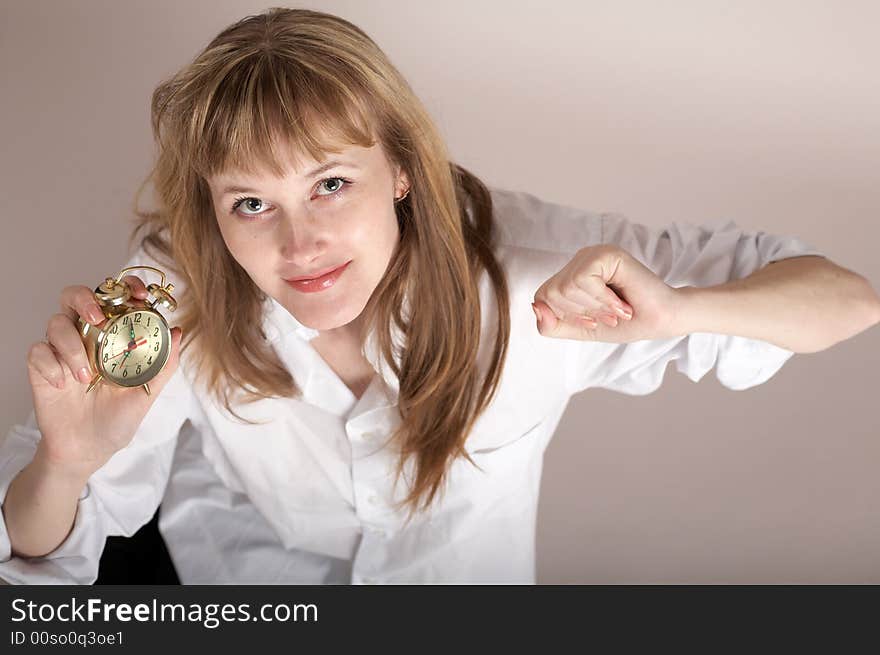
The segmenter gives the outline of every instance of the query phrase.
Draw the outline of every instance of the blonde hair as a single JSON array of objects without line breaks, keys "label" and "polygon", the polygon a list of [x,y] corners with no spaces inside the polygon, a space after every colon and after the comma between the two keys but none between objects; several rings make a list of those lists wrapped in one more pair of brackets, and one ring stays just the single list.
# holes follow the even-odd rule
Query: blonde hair
[{"label": "blonde hair", "polygon": [[[279,176],[284,174],[276,144],[286,144],[320,162],[339,142],[371,147],[378,139],[388,157],[406,172],[412,184],[409,194],[395,206],[401,237],[386,271],[364,311],[364,325],[375,326],[381,354],[399,380],[398,408],[402,422],[391,440],[400,447],[397,478],[409,457],[416,457],[414,480],[402,505],[409,506],[409,520],[418,509],[428,507],[444,483],[448,467],[458,455],[469,459],[463,445],[470,429],[495,394],[506,356],[510,330],[508,290],[504,274],[493,253],[493,211],[489,191],[477,177],[449,160],[445,144],[419,99],[377,45],[360,28],[337,16],[305,9],[273,8],[227,26],[191,63],[155,88],[152,99],[152,128],[158,148],[157,162],[139,192],[152,178],[158,202],[157,211],[140,211],[129,245],[143,228],[142,248],[163,254],[186,285],[178,319],[184,333],[183,352],[195,348],[198,380],[232,413],[230,389],[243,394],[245,403],[267,397],[293,397],[302,393],[260,330],[265,295],[229,253],[217,226],[206,177],[232,169],[253,173],[258,163]],[[477,364],[482,319],[477,281],[484,269],[490,277],[500,316],[485,377],[481,380]],[[392,320],[405,338],[398,368],[392,355]],[[403,300],[409,293],[419,311],[404,316]],[[324,143],[315,135],[330,135]]]}]

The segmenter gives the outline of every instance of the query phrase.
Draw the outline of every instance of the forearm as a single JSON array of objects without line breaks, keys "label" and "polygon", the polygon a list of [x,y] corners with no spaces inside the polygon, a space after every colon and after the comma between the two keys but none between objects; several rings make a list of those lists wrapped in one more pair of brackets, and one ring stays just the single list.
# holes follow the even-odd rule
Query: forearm
[{"label": "forearm", "polygon": [[771,263],[742,279],[711,287],[683,287],[676,290],[680,298],[676,319],[681,333],[704,332],[734,335],[763,340],[798,353],[808,353],[820,351],[851,337],[880,322],[880,298],[865,278],[824,258],[812,255],[786,259]]},{"label": "forearm", "polygon": [[34,459],[17,475],[8,488],[2,510],[11,545],[13,555],[23,557],[39,557],[52,552],[66,539],[74,523],[79,497],[89,477],[55,469],[42,458],[39,448]]}]

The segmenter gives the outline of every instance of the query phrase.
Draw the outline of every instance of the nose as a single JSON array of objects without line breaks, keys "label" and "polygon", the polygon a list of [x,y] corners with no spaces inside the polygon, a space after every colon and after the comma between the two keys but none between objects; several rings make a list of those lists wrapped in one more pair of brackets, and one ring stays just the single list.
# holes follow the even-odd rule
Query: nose
[{"label": "nose", "polygon": [[279,222],[281,251],[282,259],[292,266],[304,271],[314,269],[313,262],[320,259],[326,251],[327,240],[326,235],[317,222],[310,216],[305,216],[299,219],[291,217]]}]

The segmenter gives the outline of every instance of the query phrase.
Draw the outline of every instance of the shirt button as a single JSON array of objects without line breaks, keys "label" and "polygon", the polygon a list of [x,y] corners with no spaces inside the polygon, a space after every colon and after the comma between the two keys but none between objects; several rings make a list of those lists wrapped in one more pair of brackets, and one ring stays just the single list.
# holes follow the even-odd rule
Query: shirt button
[{"label": "shirt button", "polygon": [[370,495],[367,500],[369,504],[374,506],[379,504],[379,500],[377,496],[375,495]]},{"label": "shirt button", "polygon": [[381,528],[367,527],[368,531],[372,534],[378,537],[383,539],[387,537],[387,532]]},{"label": "shirt button", "polygon": [[375,431],[370,431],[366,432],[363,436],[368,441],[374,441],[378,440],[381,436],[381,432],[373,430]]}]

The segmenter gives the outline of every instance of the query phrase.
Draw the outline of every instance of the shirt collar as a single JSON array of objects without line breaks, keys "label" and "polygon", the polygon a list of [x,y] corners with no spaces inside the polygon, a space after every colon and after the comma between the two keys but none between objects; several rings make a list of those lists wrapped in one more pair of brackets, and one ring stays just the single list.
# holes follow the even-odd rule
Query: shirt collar
[{"label": "shirt collar", "polygon": [[267,340],[273,343],[283,336],[293,333],[308,342],[319,334],[318,330],[306,326],[300,323],[286,308],[271,297],[267,297],[265,304],[265,318],[263,327]]},{"label": "shirt collar", "polygon": [[[273,344],[282,337],[292,333],[305,341],[310,341],[318,335],[319,331],[302,324],[282,305],[273,298],[267,296],[263,329],[268,341]],[[362,351],[364,356],[379,374],[387,386],[391,399],[396,400],[399,389],[399,380],[381,355],[376,330],[371,328],[366,338]],[[400,329],[392,322],[391,326],[392,352],[395,363],[399,368],[401,361],[400,355],[404,345],[404,337]],[[409,316],[410,305],[409,292],[404,297],[402,314],[405,318]]]}]

